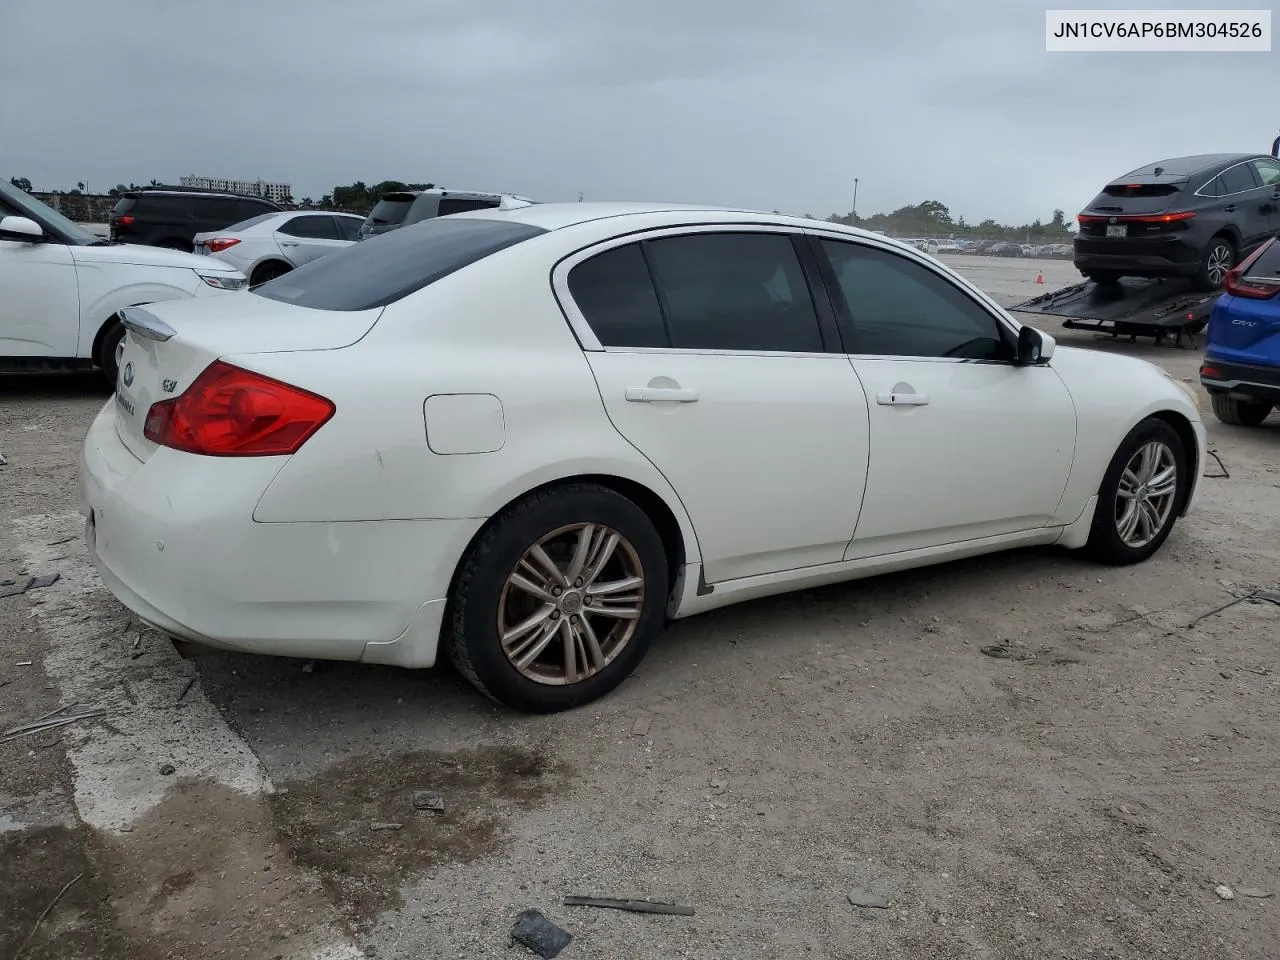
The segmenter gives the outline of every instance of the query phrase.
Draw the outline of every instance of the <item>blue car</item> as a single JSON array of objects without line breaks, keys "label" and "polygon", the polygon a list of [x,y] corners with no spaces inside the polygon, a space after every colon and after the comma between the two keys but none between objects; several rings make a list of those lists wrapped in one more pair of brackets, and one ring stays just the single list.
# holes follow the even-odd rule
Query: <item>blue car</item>
[{"label": "blue car", "polygon": [[1200,371],[1200,380],[1210,394],[1215,415],[1225,424],[1259,426],[1280,403],[1280,234],[1258,247],[1254,253],[1228,273],[1224,283],[1225,293],[1215,302],[1209,321],[1205,352]]}]

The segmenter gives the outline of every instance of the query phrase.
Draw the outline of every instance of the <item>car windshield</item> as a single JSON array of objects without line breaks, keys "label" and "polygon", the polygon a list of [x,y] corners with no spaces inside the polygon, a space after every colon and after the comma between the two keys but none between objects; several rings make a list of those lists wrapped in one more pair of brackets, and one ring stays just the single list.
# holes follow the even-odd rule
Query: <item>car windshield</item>
[{"label": "car windshield", "polygon": [[308,263],[252,290],[256,295],[309,308],[336,311],[360,311],[386,306],[460,269],[511,246],[546,232],[541,228],[502,220],[470,218],[461,215],[431,220],[381,234]]},{"label": "car windshield", "polygon": [[9,204],[42,221],[47,225],[60,232],[67,238],[67,242],[78,245],[89,245],[105,243],[102,239],[95,236],[57,211],[6,181],[0,178],[0,196]]}]

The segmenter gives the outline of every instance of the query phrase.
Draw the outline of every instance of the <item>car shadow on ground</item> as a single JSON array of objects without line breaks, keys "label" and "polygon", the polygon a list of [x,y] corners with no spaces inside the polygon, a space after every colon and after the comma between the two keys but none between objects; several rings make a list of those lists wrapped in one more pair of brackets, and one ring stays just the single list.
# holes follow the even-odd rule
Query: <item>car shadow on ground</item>
[{"label": "car shadow on ground", "polygon": [[77,370],[73,371],[0,371],[0,402],[17,401],[39,401],[107,398],[113,389],[100,372],[95,370]]}]

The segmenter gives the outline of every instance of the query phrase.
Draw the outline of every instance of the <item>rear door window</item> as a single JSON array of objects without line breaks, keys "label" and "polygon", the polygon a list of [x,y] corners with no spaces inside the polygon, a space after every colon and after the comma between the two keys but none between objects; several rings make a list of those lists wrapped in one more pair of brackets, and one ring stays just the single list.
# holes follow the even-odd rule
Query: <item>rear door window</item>
[{"label": "rear door window", "polygon": [[345,216],[335,217],[341,239],[354,242],[358,240],[360,227],[363,221],[357,218]]},{"label": "rear door window", "polygon": [[659,302],[640,243],[632,243],[602,252],[576,265],[569,273],[568,282],[570,294],[592,331],[603,346],[623,348],[656,348],[670,346]]},{"label": "rear door window", "polygon": [[386,306],[448,275],[504,249],[548,232],[541,228],[506,221],[450,217],[433,219],[411,230],[397,229],[365,240],[307,264],[251,290],[253,295],[315,309],[337,311],[360,311]]},{"label": "rear door window", "polygon": [[335,240],[340,239],[332,216],[326,215],[305,215],[292,218],[278,228],[278,232],[287,235],[300,238]]},{"label": "rear door window", "polygon": [[1219,178],[1222,182],[1225,196],[1254,189],[1259,186],[1251,164],[1243,163],[1232,167],[1222,173]]}]

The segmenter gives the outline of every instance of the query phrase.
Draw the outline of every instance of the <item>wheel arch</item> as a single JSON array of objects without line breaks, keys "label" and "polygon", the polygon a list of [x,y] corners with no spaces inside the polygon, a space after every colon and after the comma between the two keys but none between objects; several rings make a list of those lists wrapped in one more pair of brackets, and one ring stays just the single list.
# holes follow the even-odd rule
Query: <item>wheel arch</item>
[{"label": "wheel arch", "polygon": [[275,254],[268,254],[254,264],[250,269],[248,273],[251,284],[253,275],[264,267],[278,265],[284,268],[287,273],[297,268],[282,256]]},{"label": "wheel arch", "polygon": [[1173,428],[1181,440],[1187,457],[1190,481],[1186,486],[1182,501],[1178,506],[1178,516],[1186,516],[1201,474],[1204,468],[1201,458],[1197,436],[1189,418],[1179,411],[1163,409],[1154,412],[1144,419],[1155,419],[1163,421]]},{"label": "wheel arch", "polygon": [[644,483],[614,474],[602,473],[579,473],[555,478],[530,487],[513,497],[492,513],[470,538],[457,560],[450,578],[448,598],[452,603],[459,575],[468,555],[479,540],[507,510],[531,496],[553,489],[580,483],[592,483],[609,489],[631,500],[649,517],[661,539],[668,564],[668,595],[677,590],[681,574],[690,556],[696,555],[697,545],[687,543],[685,530],[673,507],[658,493]]}]

